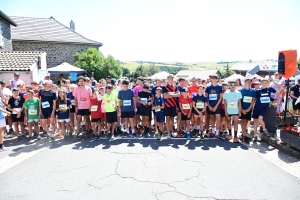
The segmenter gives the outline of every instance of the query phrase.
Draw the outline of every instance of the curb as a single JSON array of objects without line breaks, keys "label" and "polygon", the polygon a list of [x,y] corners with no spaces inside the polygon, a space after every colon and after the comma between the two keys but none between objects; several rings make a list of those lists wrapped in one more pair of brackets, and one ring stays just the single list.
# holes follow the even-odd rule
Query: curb
[{"label": "curb", "polygon": [[290,146],[289,145],[282,142],[281,142],[279,138],[276,138],[268,137],[262,134],[261,137],[262,140],[266,142],[270,145],[280,150],[297,158],[300,159],[300,151]]}]

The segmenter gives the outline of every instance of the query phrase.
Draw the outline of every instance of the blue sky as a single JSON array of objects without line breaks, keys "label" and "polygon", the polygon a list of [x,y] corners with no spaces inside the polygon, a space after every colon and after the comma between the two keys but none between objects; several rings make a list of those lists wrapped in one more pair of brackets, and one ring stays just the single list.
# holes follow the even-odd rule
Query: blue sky
[{"label": "blue sky", "polygon": [[0,0],[0,9],[8,15],[13,16],[39,17],[46,18],[52,16],[64,24],[68,26],[71,19],[75,22],[76,31],[86,37],[101,42],[105,45],[99,49],[106,55],[111,54],[117,59],[126,61],[137,60],[160,61],[178,61],[185,62],[208,61],[256,60],[277,59],[278,50],[295,49],[300,51],[300,28],[299,24],[300,14],[300,1],[296,0],[146,0],[47,0]]}]

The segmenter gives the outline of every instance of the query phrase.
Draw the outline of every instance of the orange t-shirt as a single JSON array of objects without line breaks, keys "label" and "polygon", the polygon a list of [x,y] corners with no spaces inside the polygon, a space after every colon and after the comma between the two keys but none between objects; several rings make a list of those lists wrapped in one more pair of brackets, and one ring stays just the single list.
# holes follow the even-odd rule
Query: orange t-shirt
[{"label": "orange t-shirt", "polygon": [[188,88],[190,97],[193,97],[197,95],[198,91],[198,86],[191,86]]},{"label": "orange t-shirt", "polygon": [[[24,93],[26,94],[23,94],[23,97],[25,100],[28,99],[28,93]],[[34,97],[39,98],[39,93],[35,93],[37,94],[34,94]]]}]

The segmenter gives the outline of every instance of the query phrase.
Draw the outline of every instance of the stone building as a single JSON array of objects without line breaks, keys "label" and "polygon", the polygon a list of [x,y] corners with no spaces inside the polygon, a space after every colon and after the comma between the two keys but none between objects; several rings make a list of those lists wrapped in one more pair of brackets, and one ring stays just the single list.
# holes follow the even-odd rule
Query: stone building
[{"label": "stone building", "polygon": [[17,25],[13,20],[0,10],[0,51],[12,51],[12,45],[11,34],[11,30],[10,25],[14,26],[16,27]]},{"label": "stone building", "polygon": [[55,67],[62,63],[66,62],[73,65],[75,61],[74,56],[75,52],[82,52],[86,51],[89,47],[93,47],[98,48],[102,46],[102,43],[88,39],[76,32],[75,31],[75,25],[73,21],[70,22],[70,28],[62,24],[52,17],[48,18],[43,18],[21,17],[12,16],[13,21],[14,21],[19,25],[16,27],[11,27],[12,37],[12,46],[14,51],[41,51],[46,53],[47,68]]}]

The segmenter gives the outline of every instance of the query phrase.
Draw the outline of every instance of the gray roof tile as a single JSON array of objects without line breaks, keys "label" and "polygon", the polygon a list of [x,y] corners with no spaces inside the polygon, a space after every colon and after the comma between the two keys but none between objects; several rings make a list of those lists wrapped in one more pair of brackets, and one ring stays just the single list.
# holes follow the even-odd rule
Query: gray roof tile
[{"label": "gray roof tile", "polygon": [[35,51],[30,52],[22,51],[10,51],[6,52],[4,51],[0,51],[0,71],[28,71],[31,69],[30,68],[42,53],[44,53],[45,52]]},{"label": "gray roof tile", "polygon": [[88,39],[79,34],[56,20],[52,17],[48,18],[38,18],[26,17],[10,16],[18,25],[17,27],[11,27],[12,36],[12,40],[19,41],[25,40],[26,41],[35,41],[48,42],[63,43],[84,44],[88,44],[99,47],[102,46],[102,43]]}]

